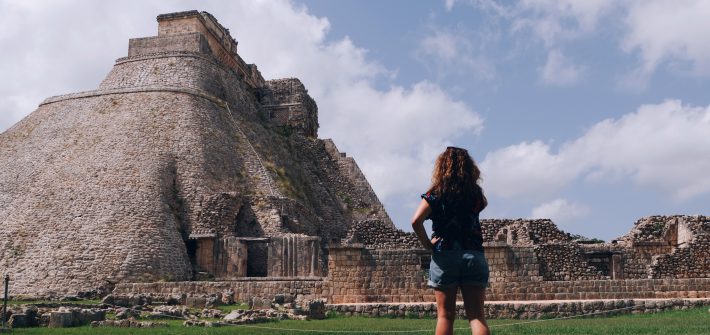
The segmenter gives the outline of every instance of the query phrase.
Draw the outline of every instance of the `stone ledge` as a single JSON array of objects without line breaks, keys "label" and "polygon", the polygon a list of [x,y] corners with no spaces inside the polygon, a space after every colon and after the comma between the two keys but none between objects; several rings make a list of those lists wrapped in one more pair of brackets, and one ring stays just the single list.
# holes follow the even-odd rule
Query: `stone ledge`
[{"label": "stone ledge", "polygon": [[63,101],[77,99],[101,96],[106,95],[137,93],[162,92],[183,93],[203,98],[211,101],[219,105],[226,105],[225,101],[204,91],[191,88],[167,86],[150,85],[152,86],[145,86],[128,88],[110,89],[88,91],[63,95],[55,96],[45,99],[39,106],[55,103]]},{"label": "stone ledge", "polygon": [[118,65],[126,63],[153,59],[175,57],[182,57],[199,58],[208,61],[214,65],[221,67],[235,73],[234,70],[224,66],[218,62],[215,58],[210,55],[202,53],[191,51],[165,51],[163,52],[157,52],[153,53],[122,57],[116,60],[114,65]]},{"label": "stone ledge", "polygon": [[193,281],[171,282],[159,282],[137,283],[121,283],[116,286],[131,285],[143,285],[147,286],[152,285],[168,286],[191,285],[220,285],[244,282],[280,282],[284,281],[293,282],[306,281],[310,282],[317,281],[324,281],[326,277],[245,277],[233,279],[214,281]]},{"label": "stone ledge", "polygon": [[[487,318],[536,319],[588,315],[608,315],[652,313],[675,309],[679,310],[710,305],[710,298],[702,299],[607,299],[585,300],[549,300],[527,301],[486,301],[484,305]],[[326,310],[344,314],[346,316],[395,317],[436,317],[436,303],[349,303],[347,304],[326,304]],[[456,306],[457,316],[464,316],[463,302],[459,301]]]}]

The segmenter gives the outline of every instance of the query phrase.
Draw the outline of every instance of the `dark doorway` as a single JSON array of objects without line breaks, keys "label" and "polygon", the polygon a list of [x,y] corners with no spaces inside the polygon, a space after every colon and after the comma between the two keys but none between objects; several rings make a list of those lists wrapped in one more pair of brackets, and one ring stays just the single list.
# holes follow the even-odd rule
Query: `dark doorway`
[{"label": "dark doorway", "polygon": [[268,276],[268,242],[265,240],[262,241],[258,240],[252,240],[247,242],[247,277],[264,277]]}]

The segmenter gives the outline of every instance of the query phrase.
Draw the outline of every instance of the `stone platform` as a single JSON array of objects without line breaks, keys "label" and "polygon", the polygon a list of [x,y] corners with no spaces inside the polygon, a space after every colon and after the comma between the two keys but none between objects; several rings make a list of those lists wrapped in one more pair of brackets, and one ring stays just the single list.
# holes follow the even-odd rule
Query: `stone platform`
[{"label": "stone platform", "polygon": [[[691,308],[710,305],[710,298],[673,298],[671,299],[604,299],[582,300],[544,300],[522,301],[486,301],[485,306],[486,317],[492,319],[540,319],[588,315],[611,316],[609,315],[652,313],[670,310],[683,310]],[[351,304],[326,304],[326,310],[349,316],[391,317],[424,318],[428,317],[436,318],[436,303],[353,303]],[[457,316],[464,317],[464,311],[462,302],[457,302]]]}]

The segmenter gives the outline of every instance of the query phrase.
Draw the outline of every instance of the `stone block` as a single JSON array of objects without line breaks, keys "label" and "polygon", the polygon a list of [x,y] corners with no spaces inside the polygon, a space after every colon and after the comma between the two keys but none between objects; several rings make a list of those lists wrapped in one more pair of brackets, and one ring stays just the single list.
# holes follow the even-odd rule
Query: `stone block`
[{"label": "stone block", "polygon": [[267,299],[259,297],[252,297],[249,301],[249,305],[250,309],[270,309],[271,307],[271,299]]},{"label": "stone block", "polygon": [[189,307],[198,308],[205,308],[207,301],[206,297],[189,296],[185,298],[185,305]]},{"label": "stone block", "polygon": [[60,328],[71,327],[73,324],[73,317],[72,312],[51,312],[50,314],[48,328]]},{"label": "stone block", "polygon": [[36,321],[30,319],[33,319],[26,314],[14,314],[12,315],[11,315],[8,322],[8,326],[11,328],[23,328],[30,327],[34,324],[36,324]]}]

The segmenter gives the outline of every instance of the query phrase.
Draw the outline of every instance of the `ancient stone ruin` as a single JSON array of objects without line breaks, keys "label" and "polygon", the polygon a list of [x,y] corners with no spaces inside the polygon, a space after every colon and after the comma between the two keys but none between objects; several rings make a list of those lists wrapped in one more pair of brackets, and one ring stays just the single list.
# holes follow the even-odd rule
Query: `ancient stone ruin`
[{"label": "ancient stone ruin", "polygon": [[[318,108],[302,83],[296,78],[265,80],[255,65],[246,63],[237,52],[238,43],[213,16],[205,12],[190,11],[158,15],[158,36],[130,39],[127,57],[119,58],[97,90],[47,98],[33,113],[0,135],[0,269],[12,277],[11,295],[33,298],[72,296],[121,298],[138,295],[157,300],[247,302],[254,306],[284,295],[303,300],[325,300],[331,309],[356,314],[392,313],[391,303],[408,302],[431,303],[434,292],[424,286],[430,257],[412,234],[397,230],[354,160],[338,150],[333,140],[318,138]],[[703,216],[656,216],[639,219],[630,233],[610,243],[584,243],[561,231],[549,220],[484,220],[485,250],[491,269],[491,284],[487,298],[496,306],[488,309],[514,317],[522,316],[509,301],[606,299],[622,301],[611,306],[635,304],[631,299],[710,299],[710,218]],[[393,313],[425,313],[432,308],[403,306]],[[559,313],[574,313],[573,304],[555,307]],[[350,308],[353,303],[370,303],[369,307]]]}]

